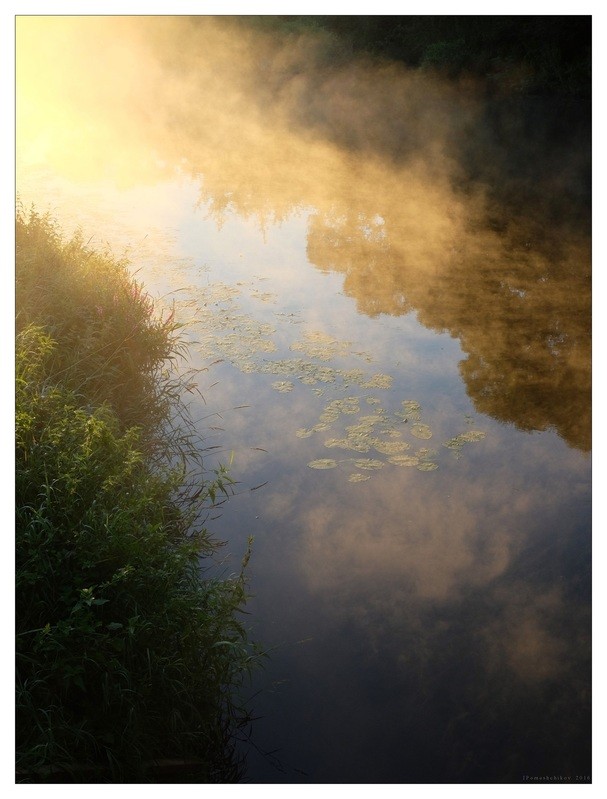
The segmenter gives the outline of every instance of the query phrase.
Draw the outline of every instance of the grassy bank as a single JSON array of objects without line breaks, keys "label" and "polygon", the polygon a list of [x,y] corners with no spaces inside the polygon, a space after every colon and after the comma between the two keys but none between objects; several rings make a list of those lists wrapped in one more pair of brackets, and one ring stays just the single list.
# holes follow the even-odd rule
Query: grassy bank
[{"label": "grassy bank", "polygon": [[[188,426],[182,395],[184,385],[169,368],[180,351],[179,330],[170,314],[162,318],[123,262],[89,248],[80,236],[66,241],[48,218],[18,212],[16,222],[16,582],[17,768],[19,781],[136,782],[162,779],[229,782],[239,778],[239,764],[233,748],[234,734],[247,717],[239,701],[239,688],[255,658],[239,614],[246,600],[244,571],[225,579],[202,578],[200,562],[218,547],[200,520],[218,498],[229,494],[230,479],[222,469],[209,475],[196,468],[194,430]],[[189,769],[173,768],[177,760],[187,760]]]}]

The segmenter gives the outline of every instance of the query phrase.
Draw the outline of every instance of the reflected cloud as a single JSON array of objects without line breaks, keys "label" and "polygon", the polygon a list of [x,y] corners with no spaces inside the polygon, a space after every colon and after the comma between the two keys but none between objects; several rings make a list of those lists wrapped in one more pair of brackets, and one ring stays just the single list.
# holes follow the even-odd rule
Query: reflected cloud
[{"label": "reflected cloud", "polygon": [[[448,479],[439,471],[431,474],[383,475],[374,482],[372,491],[344,497],[342,502],[321,502],[304,513],[304,547],[301,557],[301,566],[312,590],[321,590],[330,585],[339,588],[353,581],[371,584],[376,581],[397,579],[415,600],[454,601],[472,586],[485,586],[506,570],[518,537],[510,504],[503,502],[503,487],[471,486],[458,468],[458,474],[449,469]],[[382,514],[381,530],[375,523],[379,506]],[[490,520],[489,530],[478,523],[483,517]],[[402,496],[402,503],[394,503],[394,496]]]},{"label": "reflected cloud", "polygon": [[[331,482],[330,501],[313,494],[315,479],[332,480],[326,473],[310,479],[289,496],[301,525],[298,535],[297,562],[307,590],[318,596],[332,591],[335,613],[363,611],[381,586],[383,622],[377,622],[376,634],[380,640],[384,626],[390,627],[400,617],[408,621],[424,607],[454,606],[479,592],[493,594],[493,601],[509,615],[483,623],[479,635],[496,639],[507,652],[511,669],[522,677],[532,673],[534,659],[545,661],[558,656],[558,648],[546,626],[546,621],[563,612],[563,598],[558,589],[534,588],[513,584],[503,589],[501,577],[510,574],[535,536],[529,529],[529,518],[538,518],[538,535],[567,510],[560,508],[552,490],[557,473],[568,474],[570,486],[575,482],[575,475],[585,468],[574,452],[555,460],[550,473],[534,471],[533,450],[529,447],[527,472],[513,476],[507,464],[508,454],[504,451],[504,465],[494,473],[480,475],[476,466],[456,460],[431,474],[412,472],[383,472],[370,488],[368,484],[352,489],[337,479]],[[285,495],[278,491],[269,500],[268,517],[284,518]],[[536,666],[537,673],[549,676],[552,666]],[[312,499],[300,504],[295,500],[301,493]],[[576,493],[585,491],[582,480]]]},{"label": "reflected cloud", "polygon": [[[546,686],[565,685],[567,695],[553,705],[554,724],[564,726],[561,711],[571,712],[570,703],[585,696],[590,643],[589,610],[584,600],[571,594],[569,586],[542,575],[544,561],[554,566],[554,543],[547,543],[546,531],[572,511],[553,496],[554,474],[535,473],[530,449],[528,471],[514,476],[506,464],[495,474],[483,475],[459,462],[430,475],[386,473],[367,491],[368,483],[351,490],[339,481],[324,485],[321,497],[314,492],[314,481],[298,479],[289,492],[274,491],[265,509],[269,519],[295,519],[287,537],[298,542],[286,549],[301,580],[300,590],[322,629],[338,636],[350,636],[364,652],[364,661],[383,662],[392,682],[414,687],[418,702],[436,703],[433,693],[442,682],[447,663],[462,663],[462,695],[451,689],[464,725],[470,725],[470,707],[500,707],[523,696],[538,703]],[[556,460],[551,470],[567,473],[572,481],[582,468],[580,456],[570,452],[565,462]],[[538,519],[537,530],[530,529],[529,519]],[[552,554],[545,560],[547,546]],[[587,713],[581,705],[576,712]]]},{"label": "reflected cloud", "polygon": [[497,592],[497,597],[503,610],[501,616],[488,625],[483,632],[487,645],[492,670],[501,669],[504,664],[523,682],[532,683],[560,678],[569,668],[568,653],[561,626],[558,621],[567,615],[563,596],[557,587],[543,591],[532,590],[529,585],[516,583],[503,590]]}]

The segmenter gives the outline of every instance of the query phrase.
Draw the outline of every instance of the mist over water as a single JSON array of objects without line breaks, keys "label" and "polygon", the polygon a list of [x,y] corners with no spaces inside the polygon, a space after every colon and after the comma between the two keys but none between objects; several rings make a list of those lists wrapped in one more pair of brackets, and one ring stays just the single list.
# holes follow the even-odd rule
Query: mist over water
[{"label": "mist over water", "polygon": [[195,366],[221,360],[203,379],[204,414],[248,404],[219,423],[222,448],[235,453],[236,477],[249,487],[269,480],[269,487],[231,500],[217,525],[234,551],[253,532],[251,625],[272,651],[267,668],[251,689],[260,719],[252,727],[248,777],[255,782],[520,782],[525,774],[589,774],[589,628],[591,387],[589,171],[589,113],[580,101],[497,93],[471,75],[451,81],[434,72],[352,54],[322,32],[282,35],[254,29],[231,17],[20,17],[17,22],[17,186],[22,202],[53,210],[67,229],[79,225],[117,250],[129,245],[134,267],[157,294],[178,290],[178,310],[189,323]]}]

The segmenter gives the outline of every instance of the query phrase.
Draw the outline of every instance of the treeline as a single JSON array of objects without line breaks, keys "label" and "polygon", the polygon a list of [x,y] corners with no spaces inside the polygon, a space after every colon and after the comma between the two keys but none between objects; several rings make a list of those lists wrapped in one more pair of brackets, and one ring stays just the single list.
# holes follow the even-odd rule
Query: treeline
[{"label": "treeline", "polygon": [[244,571],[217,580],[201,574],[201,563],[220,546],[204,527],[204,511],[230,493],[230,479],[223,469],[207,475],[182,399],[183,383],[169,367],[180,351],[179,329],[171,314],[160,315],[142,286],[132,278],[125,262],[88,247],[80,235],[66,241],[50,219],[20,211],[16,217],[16,737],[18,782],[236,781],[242,772],[235,751],[235,733],[248,718],[238,690],[256,657],[239,614],[247,600]]},{"label": "treeline", "polygon": [[480,15],[452,16],[269,15],[261,17],[242,17],[241,22],[266,30],[272,30],[286,35],[307,32],[320,32],[334,37],[340,48],[352,54],[369,54],[403,62],[411,67],[438,70],[452,78],[467,74],[486,79],[493,88],[528,93],[556,92],[568,94],[589,95],[591,90],[591,16],[537,16],[502,16]]}]

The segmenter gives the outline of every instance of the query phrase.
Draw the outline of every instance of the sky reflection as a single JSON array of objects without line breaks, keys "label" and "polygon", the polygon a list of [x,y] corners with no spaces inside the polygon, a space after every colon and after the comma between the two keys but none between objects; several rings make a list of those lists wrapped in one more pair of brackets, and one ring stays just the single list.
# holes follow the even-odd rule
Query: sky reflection
[{"label": "sky reflection", "polygon": [[[192,342],[190,366],[200,369],[204,402],[193,407],[208,445],[221,446],[211,460],[232,454],[239,492],[214,523],[238,562],[248,534],[253,534],[251,625],[273,655],[252,689],[259,714],[253,740],[279,758],[249,755],[252,781],[519,782],[525,773],[589,771],[590,615],[590,244],[587,181],[589,150],[584,119],[554,127],[560,109],[546,109],[540,125],[531,124],[538,109],[493,108],[473,83],[455,86],[392,66],[342,60],[316,39],[277,40],[213,18],[22,17],[17,26],[17,182],[22,201],[58,211],[61,223],[129,254],[152,293],[175,305]],[[391,463],[394,452],[408,457],[427,447],[434,472]],[[483,435],[459,448],[443,445],[471,430]],[[402,416],[405,402],[420,403],[419,418]],[[335,469],[308,468],[319,459],[336,459]],[[426,424],[433,437],[417,439],[414,424]],[[352,473],[370,478],[350,484]]]}]

